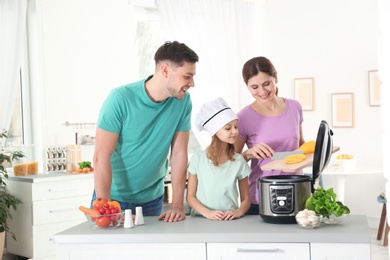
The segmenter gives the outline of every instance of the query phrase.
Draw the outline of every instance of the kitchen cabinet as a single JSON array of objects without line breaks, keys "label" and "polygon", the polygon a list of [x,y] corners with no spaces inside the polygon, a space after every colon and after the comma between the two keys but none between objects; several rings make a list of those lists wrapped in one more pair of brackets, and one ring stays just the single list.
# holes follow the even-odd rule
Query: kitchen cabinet
[{"label": "kitchen cabinet", "polygon": [[93,174],[81,174],[52,173],[48,174],[42,174],[22,176],[10,176],[6,181],[8,190],[14,195],[21,199],[23,203],[19,205],[16,211],[12,211],[13,219],[8,222],[11,231],[16,235],[16,242],[11,236],[7,236],[7,241],[6,248],[8,253],[33,259],[56,259],[56,248],[53,239],[54,234],[86,221],[85,217],[78,209],[79,205],[89,206],[91,201],[93,189]]},{"label": "kitchen cabinet", "polygon": [[343,243],[312,243],[311,245],[312,255],[311,260],[331,260],[335,259],[336,260],[343,259],[364,260],[371,259],[370,244],[365,244]]},{"label": "kitchen cabinet", "polygon": [[[152,259],[156,252],[160,252],[159,259],[198,259],[211,260],[222,259],[226,260],[251,259],[309,259],[313,260],[340,259],[371,259],[370,234],[366,216],[360,215],[349,215],[341,224],[335,225],[321,224],[317,229],[309,230],[302,229],[296,224],[274,224],[266,223],[258,216],[248,216],[232,221],[211,221],[199,216],[187,216],[186,220],[174,223],[167,223],[157,220],[157,217],[144,217],[145,225],[127,229],[121,227],[114,229],[93,229],[85,222],[59,233],[53,237],[57,246],[57,259],[79,259],[80,253],[83,259],[95,259],[97,255],[103,258],[119,255],[123,259],[130,259],[127,254],[134,251],[137,257],[131,254],[131,259]],[[184,258],[182,254],[188,251]]]}]

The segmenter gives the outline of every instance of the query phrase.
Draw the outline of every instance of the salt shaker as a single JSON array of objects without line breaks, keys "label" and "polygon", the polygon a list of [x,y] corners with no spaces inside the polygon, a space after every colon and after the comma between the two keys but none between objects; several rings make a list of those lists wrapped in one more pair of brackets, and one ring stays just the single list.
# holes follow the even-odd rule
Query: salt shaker
[{"label": "salt shaker", "polygon": [[142,207],[141,208],[140,206],[135,208],[136,210],[135,225],[143,225],[144,223],[144,219],[142,211]]},{"label": "salt shaker", "polygon": [[133,220],[132,217],[132,211],[131,209],[127,209],[126,208],[125,213],[124,228],[133,228],[134,226]]}]

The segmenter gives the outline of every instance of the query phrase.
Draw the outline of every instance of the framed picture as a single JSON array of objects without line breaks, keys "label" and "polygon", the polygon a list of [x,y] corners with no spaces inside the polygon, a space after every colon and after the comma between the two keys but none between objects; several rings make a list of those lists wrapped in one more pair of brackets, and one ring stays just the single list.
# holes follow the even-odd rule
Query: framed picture
[{"label": "framed picture", "polygon": [[294,82],[295,91],[295,99],[300,102],[301,105],[303,110],[311,111],[314,110],[314,78],[296,78]]},{"label": "framed picture", "polygon": [[332,126],[335,127],[354,127],[354,93],[350,92],[352,93],[332,93]]},{"label": "framed picture", "polygon": [[380,106],[381,94],[380,87],[381,89],[381,80],[379,79],[378,70],[370,70],[372,71],[368,71],[369,89],[369,106]]}]

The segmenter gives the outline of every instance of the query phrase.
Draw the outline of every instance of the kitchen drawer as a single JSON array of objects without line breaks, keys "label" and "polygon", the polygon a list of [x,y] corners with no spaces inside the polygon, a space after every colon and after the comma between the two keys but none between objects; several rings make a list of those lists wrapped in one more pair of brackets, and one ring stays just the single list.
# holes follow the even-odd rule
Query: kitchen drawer
[{"label": "kitchen drawer", "polygon": [[101,244],[68,244],[57,248],[57,260],[77,260],[81,259],[85,260],[108,259],[138,259],[147,260],[151,259],[166,260],[206,260],[206,252],[205,243],[124,243],[118,243],[114,244],[107,241],[107,243]]},{"label": "kitchen drawer", "polygon": [[371,259],[371,247],[370,243],[311,243],[311,252],[312,250],[311,259],[314,260],[351,260],[349,259],[358,260],[362,260]]},{"label": "kitchen drawer", "polygon": [[38,225],[54,223],[65,221],[78,220],[82,220],[86,221],[84,214],[77,207],[81,205],[89,207],[91,200],[91,193],[90,195],[75,197],[58,199],[54,200],[40,201],[34,201],[32,213],[33,217],[33,226]]},{"label": "kitchen drawer", "polygon": [[261,259],[266,260],[270,259],[275,260],[281,259],[286,260],[292,259],[291,260],[299,259],[302,260],[310,260],[310,247],[309,243],[207,243],[207,260],[250,260]]},{"label": "kitchen drawer", "polygon": [[53,240],[54,234],[58,233],[69,228],[77,225],[85,221],[85,219],[77,221],[70,221],[52,224],[33,227],[33,241],[39,241],[39,243],[35,243],[33,249],[35,258],[47,257],[48,256],[53,256],[53,259],[55,259],[56,251],[56,245]]},{"label": "kitchen drawer", "polygon": [[[67,180],[58,182],[53,182],[37,183],[33,184],[32,193],[32,201],[43,200],[48,200],[53,199],[70,197],[77,196],[88,195],[92,196],[93,190],[93,180],[88,178],[84,179],[77,179]],[[93,178],[93,175],[90,177]]]}]

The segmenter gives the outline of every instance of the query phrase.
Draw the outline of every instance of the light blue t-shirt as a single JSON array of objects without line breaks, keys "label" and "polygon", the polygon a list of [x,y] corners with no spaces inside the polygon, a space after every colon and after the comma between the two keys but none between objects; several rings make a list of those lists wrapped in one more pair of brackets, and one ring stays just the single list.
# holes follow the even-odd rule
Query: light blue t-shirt
[{"label": "light blue t-shirt", "polygon": [[164,193],[164,179],[168,166],[167,158],[171,142],[175,132],[185,132],[191,129],[191,115],[192,105],[189,93],[181,100],[174,98],[170,98],[160,103],[153,102],[148,96],[144,86],[146,79],[119,87],[112,90],[103,104],[98,119],[97,126],[105,130],[120,135],[114,152],[111,157],[112,175],[111,198],[122,202],[143,203],[156,199]]},{"label": "light blue t-shirt", "polygon": [[[200,151],[192,155],[189,163],[188,170],[190,174],[197,175],[198,182],[196,196],[199,202],[210,210],[220,210],[224,211],[231,210],[235,210],[239,208],[239,193],[237,185],[238,180],[241,180],[248,176],[251,170],[249,166],[241,154],[235,153],[234,156],[234,161],[229,161],[216,167],[207,156],[206,151]],[[192,210],[191,210],[191,215],[199,214]]]}]

